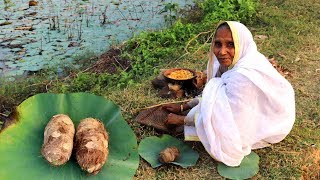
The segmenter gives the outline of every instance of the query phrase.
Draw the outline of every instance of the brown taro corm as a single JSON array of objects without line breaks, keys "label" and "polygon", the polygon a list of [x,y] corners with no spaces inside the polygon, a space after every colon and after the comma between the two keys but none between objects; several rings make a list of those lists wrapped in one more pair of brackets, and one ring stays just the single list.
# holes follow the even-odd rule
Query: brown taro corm
[{"label": "brown taro corm", "polygon": [[159,153],[159,161],[162,163],[167,163],[172,162],[178,159],[180,155],[180,153],[179,149],[173,146],[172,147],[168,147],[163,150]]},{"label": "brown taro corm", "polygon": [[58,114],[54,116],[53,116],[46,126],[44,132],[44,142],[42,146],[41,153],[46,160],[51,164],[55,166],[57,166],[65,164],[70,158],[72,152],[73,146],[73,140],[75,132],[74,124],[73,123],[69,116],[62,114]]},{"label": "brown taro corm", "polygon": [[88,118],[81,120],[77,128],[75,138],[75,147],[76,157],[77,161],[81,168],[89,173],[89,174],[94,175],[98,173],[101,169],[107,160],[109,151],[108,150],[108,141],[109,139],[108,134],[102,122],[96,119],[92,118]]}]

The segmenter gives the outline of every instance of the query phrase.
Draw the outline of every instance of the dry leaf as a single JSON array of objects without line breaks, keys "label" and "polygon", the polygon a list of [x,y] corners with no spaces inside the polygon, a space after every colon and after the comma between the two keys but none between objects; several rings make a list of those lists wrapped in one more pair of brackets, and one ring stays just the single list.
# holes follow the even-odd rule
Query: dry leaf
[{"label": "dry leaf", "polygon": [[292,75],[290,71],[288,69],[281,67],[275,59],[274,57],[270,58],[267,58],[272,65],[282,76],[286,78],[288,77],[292,77]]},{"label": "dry leaf", "polygon": [[268,38],[268,36],[264,35],[255,35],[254,37],[255,39],[259,39],[263,40]]}]

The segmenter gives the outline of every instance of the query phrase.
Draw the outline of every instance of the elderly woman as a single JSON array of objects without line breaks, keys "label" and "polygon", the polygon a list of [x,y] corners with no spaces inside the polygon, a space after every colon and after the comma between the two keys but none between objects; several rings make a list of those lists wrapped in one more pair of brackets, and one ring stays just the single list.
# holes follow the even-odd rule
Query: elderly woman
[{"label": "elderly woman", "polygon": [[[207,152],[215,159],[224,163],[229,166],[238,166],[246,155],[250,154],[252,149],[262,148],[281,141],[286,137],[292,128],[295,118],[295,107],[294,92],[290,83],[274,69],[265,56],[258,52],[257,48],[250,31],[242,24],[238,22],[228,21],[220,24],[216,30],[212,43],[207,70],[208,80],[201,97],[180,106],[174,105],[165,105],[164,108],[171,112],[168,116],[166,123],[172,125],[184,125],[184,130],[185,140],[194,141],[201,141]],[[186,116],[176,115],[187,109],[191,109]]]}]

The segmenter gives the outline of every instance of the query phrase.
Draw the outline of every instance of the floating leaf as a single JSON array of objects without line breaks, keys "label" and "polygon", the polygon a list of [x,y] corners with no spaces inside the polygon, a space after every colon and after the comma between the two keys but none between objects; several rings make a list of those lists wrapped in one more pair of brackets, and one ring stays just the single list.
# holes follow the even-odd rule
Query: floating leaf
[{"label": "floating leaf", "polygon": [[178,159],[173,162],[169,162],[183,167],[184,168],[195,165],[199,157],[199,154],[183,142],[169,135],[164,134],[161,138],[155,136],[149,137],[148,137],[142,140],[139,145],[138,151],[141,157],[147,161],[154,168],[161,166],[164,163],[162,163],[158,160],[159,154],[165,148],[174,146],[178,148],[180,152],[180,155]]},{"label": "floating leaf", "polygon": [[228,166],[223,163],[219,163],[217,168],[220,175],[226,178],[233,179],[247,179],[252,177],[258,173],[259,169],[259,156],[255,153],[253,151],[247,156],[245,156],[240,165],[236,167],[232,167]]},{"label": "floating leaf", "polygon": [[[137,150],[137,143],[136,136],[121,115],[119,107],[102,97],[86,93],[60,94],[47,94],[39,94],[29,98],[20,104],[17,108],[17,122],[10,126],[0,133],[0,163],[2,166],[0,169],[0,175],[1,179],[66,179],[81,179],[85,178],[102,179],[132,179],[139,164],[139,158]],[[94,176],[88,176],[80,167],[73,156],[65,165],[57,167],[51,166],[41,155],[40,151],[43,141],[44,128],[52,116],[60,113],[67,114],[73,121],[76,127],[83,118],[91,117],[99,119],[103,122],[109,134],[109,156],[108,160],[99,173]]]}]

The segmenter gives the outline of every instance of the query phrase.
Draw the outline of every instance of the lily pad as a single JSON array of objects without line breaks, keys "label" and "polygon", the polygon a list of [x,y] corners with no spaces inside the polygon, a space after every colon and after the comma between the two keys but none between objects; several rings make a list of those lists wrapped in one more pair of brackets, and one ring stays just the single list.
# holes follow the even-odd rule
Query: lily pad
[{"label": "lily pad", "polygon": [[258,173],[259,169],[259,157],[256,153],[252,151],[249,155],[245,156],[240,165],[236,167],[232,167],[228,166],[223,163],[220,162],[218,165],[217,169],[219,174],[224,177],[226,178],[233,179],[247,179],[252,177]]},{"label": "lily pad", "polygon": [[199,154],[186,144],[183,142],[169,135],[164,134],[161,138],[154,136],[148,137],[142,140],[139,145],[138,151],[141,157],[147,161],[154,168],[164,165],[158,160],[159,154],[165,148],[174,146],[178,148],[180,152],[180,155],[178,159],[170,163],[177,165],[178,165],[184,168],[195,165],[199,157]]},{"label": "lily pad", "polygon": [[[139,158],[137,150],[137,143],[136,136],[122,116],[119,107],[112,102],[102,97],[86,93],[56,94],[45,93],[39,94],[29,98],[20,104],[17,108],[17,122],[3,130],[0,134],[0,164],[2,165],[0,169],[0,175],[1,179],[73,179],[82,179],[86,178],[99,179],[132,179],[139,165]],[[51,166],[41,155],[40,151],[43,141],[43,135],[45,126],[52,116],[60,113],[67,114],[73,121],[76,127],[83,118],[91,117],[99,119],[103,122],[109,134],[109,155],[108,160],[99,173],[94,176],[89,176],[82,170],[73,156],[65,165],[57,167]]]}]

